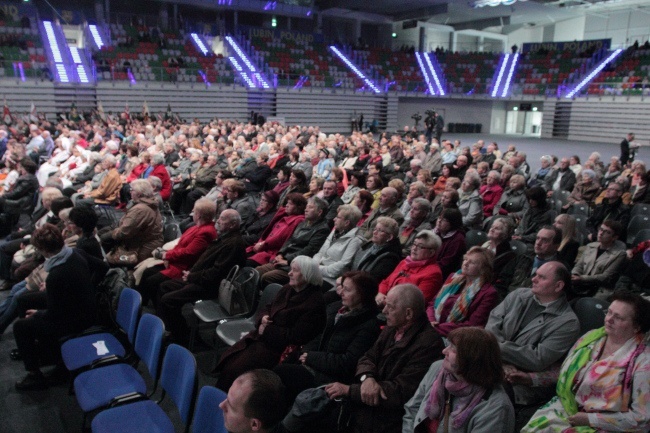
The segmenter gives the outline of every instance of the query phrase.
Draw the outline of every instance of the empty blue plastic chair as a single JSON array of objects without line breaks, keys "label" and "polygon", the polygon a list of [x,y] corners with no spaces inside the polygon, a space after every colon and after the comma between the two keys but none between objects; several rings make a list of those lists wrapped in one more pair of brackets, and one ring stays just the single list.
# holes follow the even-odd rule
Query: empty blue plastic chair
[{"label": "empty blue plastic chair", "polygon": [[90,365],[97,360],[110,356],[126,357],[129,344],[133,344],[142,302],[141,295],[133,289],[124,288],[119,297],[116,319],[119,329],[117,333],[103,332],[95,332],[68,340],[62,344],[61,351],[63,362],[68,370],[74,372]]},{"label": "empty blue plastic chair", "polygon": [[[128,433],[132,432],[163,433],[175,433],[173,423],[156,402],[152,400],[142,400],[141,397],[127,396],[124,400],[115,402],[115,406],[100,413],[94,418],[91,424],[92,433]],[[194,398],[196,383],[196,362],[194,356],[187,349],[175,344],[171,344],[166,351],[160,377],[160,383],[163,390],[161,401],[168,395],[174,403],[178,410],[183,423],[188,426],[191,420],[191,405]]]},{"label": "empty blue plastic chair", "polygon": [[[136,369],[127,363],[113,363],[86,371],[77,376],[74,381],[74,389],[77,400],[84,413],[84,420],[82,425],[85,429],[85,414],[93,410],[106,407],[116,398],[129,394],[147,395],[147,387],[144,379]],[[153,394],[157,386],[164,326],[163,322],[159,317],[149,314],[143,314],[139,322],[135,344],[135,351],[140,360],[145,366],[154,381],[153,388],[149,394]]]},{"label": "empty blue plastic chair", "polygon": [[200,391],[197,399],[191,433],[227,433],[224,423],[224,419],[223,412],[219,406],[226,398],[227,394],[220,389],[210,386],[203,386]]}]

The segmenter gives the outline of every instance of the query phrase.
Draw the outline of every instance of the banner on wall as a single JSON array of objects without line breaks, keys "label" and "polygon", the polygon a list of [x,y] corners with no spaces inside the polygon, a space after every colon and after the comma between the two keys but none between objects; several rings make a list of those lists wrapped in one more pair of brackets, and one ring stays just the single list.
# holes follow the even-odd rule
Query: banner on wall
[{"label": "banner on wall", "polygon": [[574,41],[554,42],[532,43],[524,43],[522,47],[522,52],[536,52],[541,50],[554,51],[562,51],[567,50],[577,52],[583,52],[591,49],[598,50],[603,48],[606,49],[610,49],[611,45],[611,39],[598,39],[596,40]]},{"label": "banner on wall", "polygon": [[283,41],[293,41],[300,42],[305,41],[309,43],[315,42],[320,43],[324,42],[323,34],[305,33],[294,31],[274,29],[265,29],[243,26],[242,27],[244,32],[248,35],[249,39],[254,37],[269,38],[274,38]]}]

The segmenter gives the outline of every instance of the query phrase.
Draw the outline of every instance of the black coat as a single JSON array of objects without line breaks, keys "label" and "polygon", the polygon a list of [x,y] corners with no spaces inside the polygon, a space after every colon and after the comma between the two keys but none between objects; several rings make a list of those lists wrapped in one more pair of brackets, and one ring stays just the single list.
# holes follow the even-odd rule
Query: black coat
[{"label": "black coat", "polygon": [[262,191],[267,181],[273,174],[272,170],[268,165],[264,164],[265,165],[259,165],[252,170],[245,174],[243,177],[246,181],[245,184],[247,191],[252,192],[257,192]]},{"label": "black coat", "polygon": [[34,197],[39,188],[39,184],[35,175],[29,173],[19,177],[16,182],[12,190],[8,192],[1,198],[4,205],[3,211],[10,214],[17,215],[24,213],[31,213],[33,209],[35,200]]},{"label": "black coat", "polygon": [[245,245],[241,235],[238,231],[231,231],[211,242],[207,248],[192,267],[189,272],[187,282],[199,285],[206,289],[213,289],[216,298],[220,282],[229,274],[227,273],[236,265],[241,267],[245,266],[246,258]]},{"label": "black coat", "polygon": [[312,225],[308,225],[306,220],[298,224],[292,235],[284,244],[278,252],[289,264],[296,257],[302,255],[313,257],[324,243],[330,233],[330,229],[325,219],[322,219]]},{"label": "black coat", "polygon": [[363,354],[372,347],[380,332],[380,324],[377,318],[378,312],[376,308],[363,308],[340,317],[335,323],[337,313],[343,304],[339,301],[327,305],[327,322],[326,327],[322,335],[304,346],[302,352],[307,354],[306,365],[314,370],[316,383],[320,385],[335,382],[350,383],[353,379],[357,363]]},{"label": "black coat", "polygon": [[394,238],[380,248],[375,252],[368,255],[367,252],[373,245],[372,241],[367,241],[361,248],[355,258],[352,265],[352,270],[367,271],[379,282],[391,274],[402,259],[401,250],[401,245],[398,238]]},{"label": "black coat", "polygon": [[250,246],[256,243],[259,239],[262,233],[267,227],[275,215],[277,210],[277,209],[267,213],[260,217],[257,212],[253,215],[242,229],[242,235],[246,246]]}]

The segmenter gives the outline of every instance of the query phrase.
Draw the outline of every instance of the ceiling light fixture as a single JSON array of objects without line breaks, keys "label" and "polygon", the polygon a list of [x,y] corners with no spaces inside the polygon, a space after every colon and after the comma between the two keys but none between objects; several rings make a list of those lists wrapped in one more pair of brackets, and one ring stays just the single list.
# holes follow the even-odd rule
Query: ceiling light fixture
[{"label": "ceiling light fixture", "polygon": [[508,6],[513,4],[517,2],[518,1],[528,1],[526,0],[476,0],[472,3],[475,8],[479,8],[483,7],[488,6],[494,7],[502,5]]}]

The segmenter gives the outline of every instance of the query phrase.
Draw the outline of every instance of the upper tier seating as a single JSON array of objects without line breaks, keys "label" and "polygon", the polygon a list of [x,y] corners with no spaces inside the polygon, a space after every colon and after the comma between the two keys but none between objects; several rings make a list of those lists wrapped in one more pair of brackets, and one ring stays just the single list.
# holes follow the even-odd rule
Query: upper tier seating
[{"label": "upper tier seating", "polygon": [[628,49],[621,60],[616,63],[614,68],[606,68],[597,75],[588,87],[588,93],[596,95],[612,94],[613,95],[640,95],[645,92],[646,96],[650,94],[650,89],[647,78],[650,73],[650,49],[643,48],[639,49]]},{"label": "upper tier seating", "polygon": [[519,84],[522,88],[522,93],[528,95],[548,95],[555,94],[559,85],[566,84],[577,78],[580,74],[585,72],[589,61],[590,57],[579,57],[574,51],[568,50],[562,51],[545,51],[525,53],[520,57],[518,71],[515,76],[514,82]]},{"label": "upper tier seating", "polygon": [[17,77],[21,75],[18,68],[18,63],[22,63],[25,78],[33,78],[43,76],[43,68],[47,68],[47,59],[44,52],[42,41],[35,20],[32,20],[31,27],[22,27],[21,22],[4,21],[0,21],[0,53],[2,57],[0,64],[0,77]]},{"label": "upper tier seating", "polygon": [[398,91],[405,90],[414,91],[420,89],[424,89],[424,79],[421,73],[416,59],[414,54],[401,51],[394,51],[379,48],[377,49],[355,50],[352,55],[352,60],[368,73],[372,79],[382,78],[389,83],[394,82],[388,89]]},{"label": "upper tier seating", "polygon": [[499,54],[490,52],[472,52],[468,53],[450,52],[446,52],[436,55],[445,75],[448,93],[463,93],[482,94],[487,93],[491,84],[495,69],[499,62]]}]

